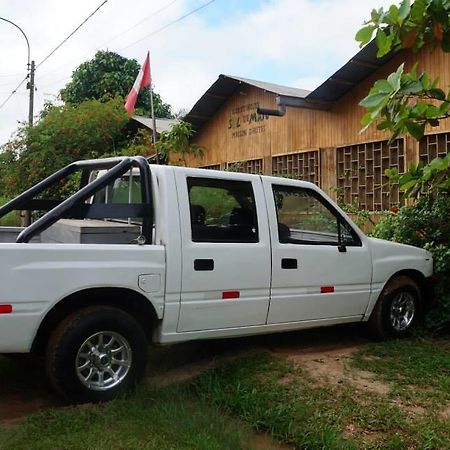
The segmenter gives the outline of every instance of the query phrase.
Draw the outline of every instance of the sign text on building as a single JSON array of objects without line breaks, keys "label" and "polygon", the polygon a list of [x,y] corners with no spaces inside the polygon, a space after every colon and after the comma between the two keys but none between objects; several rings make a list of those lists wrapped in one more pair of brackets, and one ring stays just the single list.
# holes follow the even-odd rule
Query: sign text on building
[{"label": "sign text on building", "polygon": [[228,122],[228,128],[232,133],[232,138],[239,138],[265,132],[265,126],[262,122],[269,119],[269,115],[258,114],[257,109],[259,106],[259,101],[254,103],[251,103],[235,108],[231,111],[231,115]]}]

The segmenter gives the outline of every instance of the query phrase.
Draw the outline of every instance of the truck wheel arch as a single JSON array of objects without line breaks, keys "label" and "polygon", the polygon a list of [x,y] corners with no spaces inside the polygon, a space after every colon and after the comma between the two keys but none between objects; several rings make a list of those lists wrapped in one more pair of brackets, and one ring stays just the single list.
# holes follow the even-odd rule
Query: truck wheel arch
[{"label": "truck wheel arch", "polygon": [[370,304],[365,314],[365,320],[369,320],[381,296],[385,291],[387,287],[395,286],[394,280],[400,277],[405,276],[409,278],[417,284],[419,288],[422,295],[422,304],[423,312],[426,312],[433,304],[433,289],[431,285],[425,277],[419,270],[413,269],[405,269],[397,272],[391,275],[385,282],[378,298]]},{"label": "truck wheel arch", "polygon": [[370,315],[367,325],[372,338],[378,341],[382,341],[391,338],[399,338],[409,335],[423,317],[423,292],[416,280],[409,275],[401,274],[396,274],[386,283]]},{"label": "truck wheel arch", "polygon": [[132,316],[141,326],[149,342],[152,342],[153,332],[157,324],[159,319],[155,309],[150,300],[143,295],[131,289],[124,288],[104,287],[99,287],[95,288],[90,288],[75,292],[62,299],[49,310],[40,324],[32,344],[31,353],[35,354],[40,356],[44,354],[47,343],[51,333],[63,319],[77,310],[88,306],[101,305],[113,306],[126,312]]},{"label": "truck wheel arch", "polygon": [[431,294],[427,281],[425,277],[419,270],[411,269],[406,269],[395,273],[387,280],[383,288],[383,292],[388,286],[392,286],[392,290],[395,286],[394,280],[400,277],[405,276],[409,278],[416,283],[422,294],[423,307],[426,308],[427,304],[431,304],[431,299],[428,298],[428,294]]}]

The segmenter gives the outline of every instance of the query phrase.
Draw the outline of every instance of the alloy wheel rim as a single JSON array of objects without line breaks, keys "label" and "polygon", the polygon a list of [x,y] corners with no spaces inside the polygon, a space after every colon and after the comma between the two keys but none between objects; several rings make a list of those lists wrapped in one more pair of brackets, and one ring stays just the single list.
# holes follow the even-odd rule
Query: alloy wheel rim
[{"label": "alloy wheel rim", "polygon": [[77,376],[81,383],[90,390],[99,391],[107,391],[119,385],[126,377],[130,370],[132,362],[132,353],[131,348],[127,340],[121,334],[111,331],[102,331],[92,335],[84,341],[80,347],[76,357],[75,367]]},{"label": "alloy wheel rim", "polygon": [[392,327],[395,331],[400,332],[407,330],[411,324],[413,320],[415,313],[415,303],[413,295],[411,293],[403,291],[396,294],[392,301],[390,311],[390,319]]}]

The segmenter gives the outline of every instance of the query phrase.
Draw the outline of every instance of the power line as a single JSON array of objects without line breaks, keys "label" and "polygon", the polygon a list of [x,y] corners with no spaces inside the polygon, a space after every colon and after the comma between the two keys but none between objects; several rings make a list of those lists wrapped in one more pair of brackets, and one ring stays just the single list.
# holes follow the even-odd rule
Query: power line
[{"label": "power line", "polygon": [[[192,10],[176,19],[157,29],[140,39],[118,50],[119,51],[123,50],[132,46],[142,41],[163,31],[173,25],[179,22],[201,10],[205,8],[217,0],[209,0],[209,1]],[[50,53],[35,67],[37,68],[39,67],[47,60],[72,36],[97,12],[100,8],[106,4],[109,0],[104,0],[77,28],[73,31]],[[4,102],[0,106],[0,110],[16,92],[19,87],[25,82],[28,77],[27,75],[21,82],[12,92]],[[164,9],[174,3],[176,0],[170,3],[153,14],[156,15],[162,9]],[[142,21],[136,25],[130,28],[132,28],[143,22]],[[127,29],[124,33],[128,31]]]},{"label": "power line", "polygon": [[168,9],[171,5],[175,3],[180,0],[172,0],[171,2],[160,8],[156,11],[150,15],[141,20],[129,28],[111,38],[111,39],[102,44],[101,47],[122,36],[140,25],[150,18],[154,17],[155,16],[166,9]]},{"label": "power line", "polygon": [[194,9],[175,20],[165,25],[136,41],[135,41],[128,45],[118,50],[121,51],[130,47],[156,34],[181,21],[191,15],[208,6],[216,1],[217,0],[211,0],[207,2]]},{"label": "power line", "polygon": [[105,5],[109,0],[104,0],[87,18],[68,35],[65,39],[36,66],[36,70],[38,68],[55,53],[58,49],[74,35],[91,17],[95,15],[97,11]]},{"label": "power line", "polygon": [[[112,41],[122,36],[151,18],[154,17],[163,11],[167,9],[179,0],[173,0],[168,3],[144,18],[127,29],[109,39],[109,40],[104,42],[96,47],[97,49],[103,47]],[[63,68],[67,68],[67,64],[68,64],[80,61],[83,57],[80,57],[54,69],[55,70],[40,75],[40,78],[47,77],[53,73],[58,71]],[[90,55],[91,51],[84,53],[84,56]]]},{"label": "power line", "polygon": [[9,95],[2,103],[0,106],[0,108],[1,110],[4,106],[17,91],[21,86],[28,78],[28,75],[25,76],[25,77],[19,84]]},{"label": "power line", "polygon": [[[16,80],[8,82],[5,83],[1,83],[0,85],[0,88],[8,87],[8,91],[7,91],[9,94],[9,88]],[[21,74],[16,74],[19,75],[23,75],[23,73],[19,73]],[[4,93],[3,91],[2,93]],[[17,79],[17,76],[16,77]]]},{"label": "power line", "polygon": [[[109,0],[104,0],[88,17],[69,34],[61,43],[42,60],[36,67],[36,69],[39,67],[47,60],[66,42],[94,15],[96,14],[98,10],[104,6]],[[19,84],[1,104],[0,109],[2,109],[10,99],[17,91],[23,83],[28,79],[28,74]]]}]

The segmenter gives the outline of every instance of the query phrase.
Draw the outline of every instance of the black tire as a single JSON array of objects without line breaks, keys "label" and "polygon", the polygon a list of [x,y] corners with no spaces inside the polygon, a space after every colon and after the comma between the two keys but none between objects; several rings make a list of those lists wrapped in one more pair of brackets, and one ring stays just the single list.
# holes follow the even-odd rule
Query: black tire
[{"label": "black tire", "polygon": [[390,280],[384,288],[371,315],[368,324],[370,332],[373,338],[380,341],[392,338],[399,338],[408,336],[418,323],[422,315],[422,295],[417,283],[407,276],[400,275]]},{"label": "black tire", "polygon": [[133,389],[144,374],[147,356],[147,339],[140,325],[127,313],[119,309],[107,306],[93,306],[78,310],[63,320],[53,332],[48,342],[46,354],[46,374],[54,388],[68,403],[105,402]]}]

